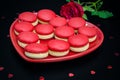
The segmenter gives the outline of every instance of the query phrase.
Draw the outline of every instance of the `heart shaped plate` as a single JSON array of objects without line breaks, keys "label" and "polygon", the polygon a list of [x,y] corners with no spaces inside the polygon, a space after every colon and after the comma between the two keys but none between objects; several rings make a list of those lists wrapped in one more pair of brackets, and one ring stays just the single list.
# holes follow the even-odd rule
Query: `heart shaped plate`
[{"label": "heart shaped plate", "polygon": [[[89,49],[83,52],[79,53],[77,53],[70,51],[69,54],[65,55],[67,56],[59,57],[54,57],[49,55],[47,58],[39,59],[33,59],[26,56],[25,57],[24,50],[24,49],[20,47],[17,43],[16,35],[14,33],[14,29],[13,25],[17,22],[17,18],[12,24],[10,27],[10,38],[12,43],[14,47],[18,53],[18,55],[24,59],[26,61],[34,63],[43,63],[58,62],[62,61],[71,60],[76,58],[80,58],[81,57],[89,54],[98,48],[102,43],[104,39],[104,36],[102,31],[95,25],[89,22],[87,22],[87,25],[90,27],[94,27],[96,29],[97,33],[97,38],[94,42],[90,43],[90,45]],[[48,41],[44,40],[40,42],[47,43],[47,42]]]}]

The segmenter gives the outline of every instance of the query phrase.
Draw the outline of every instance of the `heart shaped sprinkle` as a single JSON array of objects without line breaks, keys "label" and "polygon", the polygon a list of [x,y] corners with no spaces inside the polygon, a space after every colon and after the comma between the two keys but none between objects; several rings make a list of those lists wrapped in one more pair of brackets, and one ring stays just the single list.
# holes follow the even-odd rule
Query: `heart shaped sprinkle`
[{"label": "heart shaped sprinkle", "polygon": [[44,76],[40,76],[39,80],[45,80]]},{"label": "heart shaped sprinkle", "polygon": [[14,75],[11,73],[9,73],[8,76],[8,78],[12,78]]},{"label": "heart shaped sprinkle", "polygon": [[74,73],[69,73],[68,75],[69,77],[73,77],[74,75]]},{"label": "heart shaped sprinkle", "polygon": [[0,66],[0,71],[3,71],[4,69],[4,67]]},{"label": "heart shaped sprinkle", "polygon": [[91,70],[90,73],[91,75],[95,75],[96,74],[95,70]]},{"label": "heart shaped sprinkle", "polygon": [[112,65],[108,65],[107,68],[108,69],[112,69]]}]

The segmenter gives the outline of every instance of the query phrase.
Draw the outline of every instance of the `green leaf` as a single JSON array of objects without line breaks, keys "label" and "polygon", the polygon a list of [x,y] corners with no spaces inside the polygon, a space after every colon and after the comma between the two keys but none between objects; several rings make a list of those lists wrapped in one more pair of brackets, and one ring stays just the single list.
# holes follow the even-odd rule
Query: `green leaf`
[{"label": "green leaf", "polygon": [[83,18],[86,20],[88,20],[88,18],[86,14],[84,12]]},{"label": "green leaf", "polygon": [[92,12],[96,10],[94,9],[93,8],[88,6],[87,6],[85,6],[83,7],[84,11],[87,11]]},{"label": "green leaf", "polygon": [[95,15],[101,17],[99,18],[104,18],[105,19],[113,16],[112,12],[107,11],[103,10],[99,11],[95,11],[91,13],[91,15]]},{"label": "green leaf", "polygon": [[[80,1],[78,0],[73,0],[76,2],[79,4],[80,4]],[[70,2],[70,0],[66,0],[66,2]]]},{"label": "green leaf", "polygon": [[103,1],[102,1],[96,4],[97,11],[98,10],[99,10],[103,4]]},{"label": "green leaf", "polygon": [[70,0],[66,0],[66,2],[70,2]]},{"label": "green leaf", "polygon": [[95,11],[91,12],[92,17],[94,15],[99,16],[99,12],[98,11]]},{"label": "green leaf", "polygon": [[108,18],[113,16],[112,12],[107,11],[103,10],[101,11],[99,11],[99,17],[104,18]]}]

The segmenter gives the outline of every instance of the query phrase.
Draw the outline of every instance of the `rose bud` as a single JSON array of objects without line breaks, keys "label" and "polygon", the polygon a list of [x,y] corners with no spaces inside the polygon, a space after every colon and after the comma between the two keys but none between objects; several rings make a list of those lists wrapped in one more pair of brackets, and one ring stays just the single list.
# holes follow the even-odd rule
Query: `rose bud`
[{"label": "rose bud", "polygon": [[61,7],[60,14],[62,16],[66,18],[67,19],[69,19],[73,17],[82,17],[84,13],[83,8],[81,5],[76,2],[73,1],[75,0],[71,0],[71,1],[66,4],[65,4]]}]

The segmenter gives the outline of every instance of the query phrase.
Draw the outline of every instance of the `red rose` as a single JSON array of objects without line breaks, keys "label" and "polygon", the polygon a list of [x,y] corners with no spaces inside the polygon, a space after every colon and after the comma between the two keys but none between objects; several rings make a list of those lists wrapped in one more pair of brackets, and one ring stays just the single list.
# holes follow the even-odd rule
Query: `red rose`
[{"label": "red rose", "polygon": [[62,6],[60,11],[60,15],[68,19],[69,19],[73,17],[82,17],[84,13],[83,8],[81,5],[71,0],[70,2]]}]

